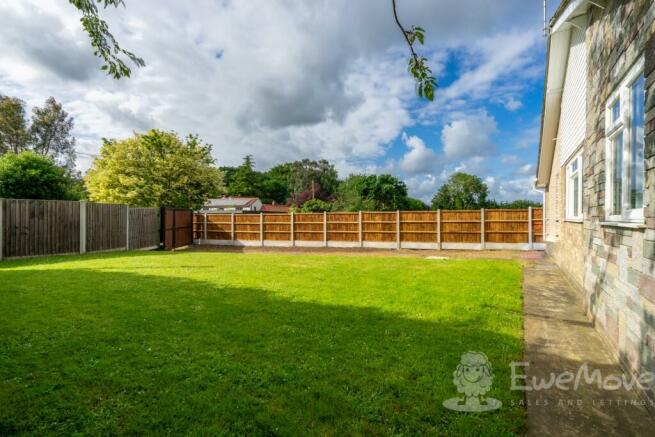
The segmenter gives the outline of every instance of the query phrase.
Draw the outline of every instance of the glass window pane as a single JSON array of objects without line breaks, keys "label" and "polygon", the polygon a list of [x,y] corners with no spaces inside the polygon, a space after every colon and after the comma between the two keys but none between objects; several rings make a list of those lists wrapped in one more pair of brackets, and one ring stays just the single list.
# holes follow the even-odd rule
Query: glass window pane
[{"label": "glass window pane", "polygon": [[623,136],[621,131],[613,140],[613,157],[612,180],[612,213],[616,215],[621,214],[622,204],[622,193],[623,171]]},{"label": "glass window pane", "polygon": [[644,175],[644,142],[645,144],[644,121],[645,81],[643,75],[631,88],[632,111],[631,136],[631,142],[630,146],[631,150],[630,175],[630,206],[632,209],[643,208]]},{"label": "glass window pane", "polygon": [[621,110],[621,104],[620,99],[618,99],[612,104],[611,111],[611,122],[613,126],[620,118]]}]

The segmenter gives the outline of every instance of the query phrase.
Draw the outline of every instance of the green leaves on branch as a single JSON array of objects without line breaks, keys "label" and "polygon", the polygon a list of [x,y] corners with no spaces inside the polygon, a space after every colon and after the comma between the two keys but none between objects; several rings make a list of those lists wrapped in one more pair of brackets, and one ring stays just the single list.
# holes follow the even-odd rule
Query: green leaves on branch
[{"label": "green leaves on branch", "polygon": [[90,38],[92,47],[94,48],[94,55],[102,59],[105,64],[100,68],[115,79],[119,79],[123,77],[130,77],[131,69],[127,66],[126,61],[128,59],[138,67],[146,66],[144,60],[140,58],[133,53],[121,47],[111,33],[106,22],[99,17],[97,3],[103,4],[105,8],[111,5],[117,7],[120,5],[125,6],[124,0],[69,0],[69,2],[79,10],[82,14],[81,22],[84,29]]},{"label": "green leaves on branch", "polygon": [[408,41],[412,47],[417,39],[423,46],[425,39],[425,30],[421,27],[417,26],[413,26],[411,30],[404,32],[407,36]]},{"label": "green leaves on branch", "polygon": [[431,69],[427,64],[427,58],[417,56],[414,50],[414,44],[417,42],[423,45],[425,41],[425,29],[414,25],[409,31],[404,31],[408,42],[412,51],[412,55],[409,60],[408,65],[408,70],[415,79],[416,83],[417,94],[422,98],[433,101],[434,97],[434,92],[437,86],[436,78],[433,75]]},{"label": "green leaves on branch", "polygon": [[425,98],[430,101],[433,101],[437,83],[436,79],[433,75],[431,69],[427,63],[427,59],[417,54],[415,48],[416,43],[423,45],[425,41],[425,30],[421,27],[417,26],[413,26],[407,31],[401,24],[397,14],[396,1],[392,0],[392,8],[395,20],[405,39],[409,46],[411,56],[408,65],[408,70],[415,80],[416,84],[417,93],[421,98]]},{"label": "green leaves on branch", "polygon": [[427,59],[424,57],[410,57],[408,65],[408,70],[415,79],[416,83],[417,94],[422,98],[425,98],[430,101],[433,101],[434,97],[434,93],[437,87],[437,83],[436,79],[432,74],[431,68],[427,64]]}]

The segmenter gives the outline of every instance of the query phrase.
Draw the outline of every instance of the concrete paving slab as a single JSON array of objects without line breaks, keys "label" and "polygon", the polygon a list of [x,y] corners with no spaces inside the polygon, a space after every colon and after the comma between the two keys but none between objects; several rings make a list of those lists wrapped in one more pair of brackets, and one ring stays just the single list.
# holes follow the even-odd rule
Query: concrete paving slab
[{"label": "concrete paving slab", "polygon": [[[524,272],[524,320],[525,360],[528,365],[523,371],[527,379],[520,384],[534,387],[533,379],[553,381],[551,374],[556,377],[570,371],[574,378],[572,382],[547,389],[526,391],[528,435],[539,436],[606,436],[611,435],[632,436],[655,436],[655,421],[646,406],[646,400],[636,388],[628,389],[622,384],[612,383],[623,376],[629,379],[618,363],[608,351],[600,336],[585,314],[582,294],[573,289],[559,268],[550,259],[546,258],[526,266]],[[598,384],[593,374],[596,370],[600,372],[601,380],[607,384]],[[564,382],[572,377],[566,375],[559,382]],[[579,375],[580,383],[575,387],[575,378]],[[586,381],[585,375],[590,375],[591,381]]]}]

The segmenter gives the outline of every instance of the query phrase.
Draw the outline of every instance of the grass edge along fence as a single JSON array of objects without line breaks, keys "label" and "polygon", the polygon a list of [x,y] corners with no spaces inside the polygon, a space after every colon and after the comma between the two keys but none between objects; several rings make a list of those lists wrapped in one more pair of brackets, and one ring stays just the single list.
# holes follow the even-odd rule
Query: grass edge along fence
[{"label": "grass edge along fence", "polygon": [[430,211],[350,212],[302,213],[264,213],[254,214],[198,212],[194,213],[193,228],[194,244],[276,247],[340,247],[430,249],[435,250],[450,249],[473,250],[495,249],[520,250],[545,250],[543,231],[544,227],[543,208],[519,209],[445,210]]},{"label": "grass edge along fence", "polygon": [[160,244],[160,208],[135,208],[119,204],[104,204],[81,201],[43,200],[26,199],[0,199],[0,260],[18,258],[53,255],[126,250],[145,250],[158,248]]}]

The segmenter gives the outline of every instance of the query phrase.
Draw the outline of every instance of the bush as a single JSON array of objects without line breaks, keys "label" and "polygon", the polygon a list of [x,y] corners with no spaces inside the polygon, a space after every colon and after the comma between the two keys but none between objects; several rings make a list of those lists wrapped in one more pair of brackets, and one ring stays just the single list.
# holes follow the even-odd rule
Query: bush
[{"label": "bush", "polygon": [[57,166],[52,159],[32,152],[22,152],[18,154],[8,153],[0,157],[0,197],[12,198],[58,200],[78,200],[83,196],[83,192],[72,178],[67,175],[65,169]]},{"label": "bush", "polygon": [[305,213],[314,213],[328,211],[332,210],[332,204],[326,201],[319,199],[310,199],[303,204],[299,211]]}]

